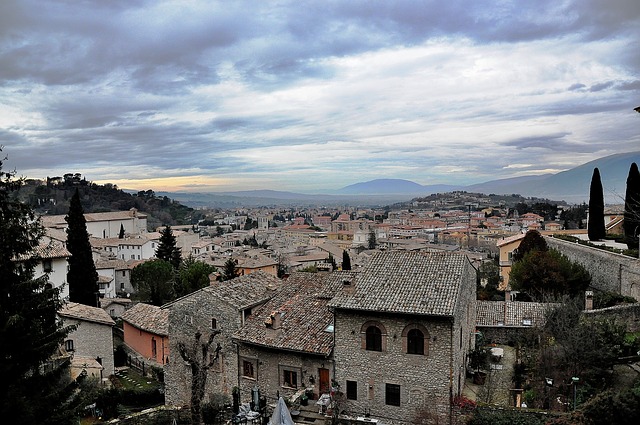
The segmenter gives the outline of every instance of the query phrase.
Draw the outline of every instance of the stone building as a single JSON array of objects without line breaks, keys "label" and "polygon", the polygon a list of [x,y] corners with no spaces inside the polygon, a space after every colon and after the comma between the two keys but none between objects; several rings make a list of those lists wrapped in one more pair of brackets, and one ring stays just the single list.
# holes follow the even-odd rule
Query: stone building
[{"label": "stone building", "polygon": [[181,406],[190,404],[191,390],[191,368],[181,357],[178,344],[193,345],[196,333],[200,333],[205,341],[215,330],[220,332],[215,338],[211,348],[212,354],[219,342],[221,349],[218,359],[208,372],[205,394],[205,402],[213,393],[221,393],[230,395],[233,387],[238,385],[238,359],[236,346],[231,339],[232,334],[242,326],[255,308],[269,300],[275,293],[281,282],[278,278],[263,271],[259,271],[224,282],[214,282],[209,286],[189,294],[163,306],[169,313],[169,330],[170,352],[169,363],[165,365],[165,401],[167,405]]},{"label": "stone building", "polygon": [[333,314],[327,309],[327,304],[341,286],[343,280],[353,280],[354,272],[316,273],[296,272],[291,275],[278,293],[258,309],[234,335],[233,340],[239,345],[238,354],[239,373],[237,379],[242,398],[247,398],[251,393],[252,388],[257,385],[261,392],[271,401],[275,401],[277,393],[289,398],[302,389],[308,389],[314,392],[316,400],[322,393],[329,393],[334,371],[332,358],[333,340]]},{"label": "stone building", "polygon": [[74,379],[85,370],[90,376],[100,379],[105,379],[114,374],[113,342],[112,327],[116,324],[105,311],[100,308],[71,302],[66,302],[58,312],[64,326],[74,325],[78,327],[68,335],[64,343],[65,351],[72,354],[71,377]]},{"label": "stone building", "polygon": [[436,417],[440,423],[450,423],[452,398],[462,393],[465,375],[466,355],[473,344],[476,309],[475,273],[467,257],[461,254],[426,252],[381,252],[372,258],[368,265],[351,281],[345,279],[340,293],[327,304],[334,311],[334,348],[335,380],[346,397],[345,411],[353,416],[363,416],[367,413],[383,422],[408,423],[420,417]]}]

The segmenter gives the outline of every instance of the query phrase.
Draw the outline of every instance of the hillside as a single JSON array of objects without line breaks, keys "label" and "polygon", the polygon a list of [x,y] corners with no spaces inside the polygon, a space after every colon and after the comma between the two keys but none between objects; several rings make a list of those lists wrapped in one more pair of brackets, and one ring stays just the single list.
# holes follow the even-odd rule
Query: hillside
[{"label": "hillside", "polygon": [[19,197],[25,202],[30,204],[38,213],[45,215],[60,215],[68,213],[69,201],[77,188],[79,191],[83,208],[86,213],[128,210],[134,208],[149,215],[148,216],[149,229],[153,229],[160,225],[193,224],[200,218],[200,213],[165,196],[158,196],[151,190],[141,191],[134,194],[128,193],[111,184],[100,185],[86,181],[80,174],[67,174],[63,177],[49,178],[45,181],[32,179],[26,180],[19,193]]}]

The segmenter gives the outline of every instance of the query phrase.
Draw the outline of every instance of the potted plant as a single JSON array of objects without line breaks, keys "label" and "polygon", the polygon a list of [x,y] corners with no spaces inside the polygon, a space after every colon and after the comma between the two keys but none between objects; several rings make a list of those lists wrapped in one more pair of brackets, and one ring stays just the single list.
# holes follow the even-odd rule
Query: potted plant
[{"label": "potted plant", "polygon": [[306,393],[306,392],[302,394],[300,398],[300,405],[305,406],[309,405],[308,404],[308,397]]},{"label": "potted plant", "polygon": [[474,349],[470,351],[469,356],[469,367],[474,370],[473,379],[474,384],[483,385],[485,381],[487,375],[485,371],[487,369],[489,362],[489,352],[485,347],[481,346],[477,345]]}]

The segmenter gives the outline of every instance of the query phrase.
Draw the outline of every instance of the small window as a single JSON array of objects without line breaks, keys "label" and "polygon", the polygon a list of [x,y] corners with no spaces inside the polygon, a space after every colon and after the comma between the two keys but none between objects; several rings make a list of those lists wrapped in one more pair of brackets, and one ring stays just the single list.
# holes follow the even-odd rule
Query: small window
[{"label": "small window", "polygon": [[70,339],[65,341],[65,350],[68,352],[74,351],[74,341]]},{"label": "small window", "polygon": [[346,383],[346,396],[348,400],[357,400],[357,381],[351,381],[347,380]]},{"label": "small window", "polygon": [[424,334],[418,329],[410,329],[407,335],[407,354],[415,354],[424,355]]},{"label": "small window", "polygon": [[366,350],[373,351],[382,351],[382,332],[378,327],[374,326],[369,326],[366,330]]},{"label": "small window", "polygon": [[255,378],[254,366],[253,362],[247,360],[243,360],[243,377],[250,378]]},{"label": "small window", "polygon": [[297,381],[297,372],[289,369],[283,369],[283,379],[282,386],[292,388],[297,388],[298,384]]},{"label": "small window", "polygon": [[52,260],[50,259],[44,259],[43,262],[43,271],[46,273],[52,272],[53,271],[52,264]]},{"label": "small window", "polygon": [[125,277],[126,277],[126,271],[123,270],[122,272],[122,276]]},{"label": "small window", "polygon": [[156,358],[157,354],[157,343],[155,339],[156,338],[152,338],[151,343],[152,358]]},{"label": "small window", "polygon": [[532,324],[532,320],[528,318],[526,318],[522,320],[522,324],[525,326],[531,326]]},{"label": "small window", "polygon": [[385,390],[385,405],[400,406],[400,385],[392,384],[387,383]]},{"label": "small window", "polygon": [[211,321],[211,329],[215,330],[216,328],[217,330],[217,322],[216,318],[212,318]]}]

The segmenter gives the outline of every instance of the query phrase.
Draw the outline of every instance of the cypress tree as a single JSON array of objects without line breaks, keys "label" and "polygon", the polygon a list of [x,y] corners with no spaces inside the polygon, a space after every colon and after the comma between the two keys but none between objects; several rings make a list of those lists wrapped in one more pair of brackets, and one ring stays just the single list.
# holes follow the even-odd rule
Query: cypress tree
[{"label": "cypress tree", "polygon": [[67,234],[67,248],[71,254],[69,261],[69,269],[67,275],[67,282],[69,286],[69,301],[96,307],[98,306],[98,275],[92,255],[92,249],[90,243],[83,209],[81,204],[78,188],[74,194],[70,201],[69,211],[64,220],[68,223]]},{"label": "cypress tree", "polygon": [[181,257],[181,251],[177,244],[175,236],[173,235],[171,227],[168,224],[161,232],[160,241],[155,253],[156,257],[170,263],[176,269],[178,269],[182,260]]},{"label": "cypress tree", "polygon": [[604,238],[606,234],[604,222],[604,202],[603,189],[599,169],[595,167],[593,174],[590,187],[589,209],[588,228],[588,234],[589,240],[594,241],[600,240]]},{"label": "cypress tree", "polygon": [[53,288],[49,283],[47,274],[36,278],[35,270],[38,260],[33,254],[44,234],[44,230],[31,207],[18,201],[14,194],[22,187],[23,179],[14,179],[15,174],[2,172],[2,163],[0,159],[0,375],[2,382],[0,386],[0,418],[13,424],[63,424],[74,423],[73,409],[74,398],[70,397],[75,385],[68,378],[68,359],[56,364],[48,363],[72,328],[63,326],[55,317],[61,306],[60,288]]},{"label": "cypress tree", "polygon": [[342,270],[351,270],[351,262],[350,257],[347,251],[343,251],[342,266]]},{"label": "cypress tree", "polygon": [[624,220],[623,226],[625,237],[625,242],[630,250],[638,247],[638,236],[640,233],[640,173],[637,165],[634,161],[631,165],[626,184]]}]

